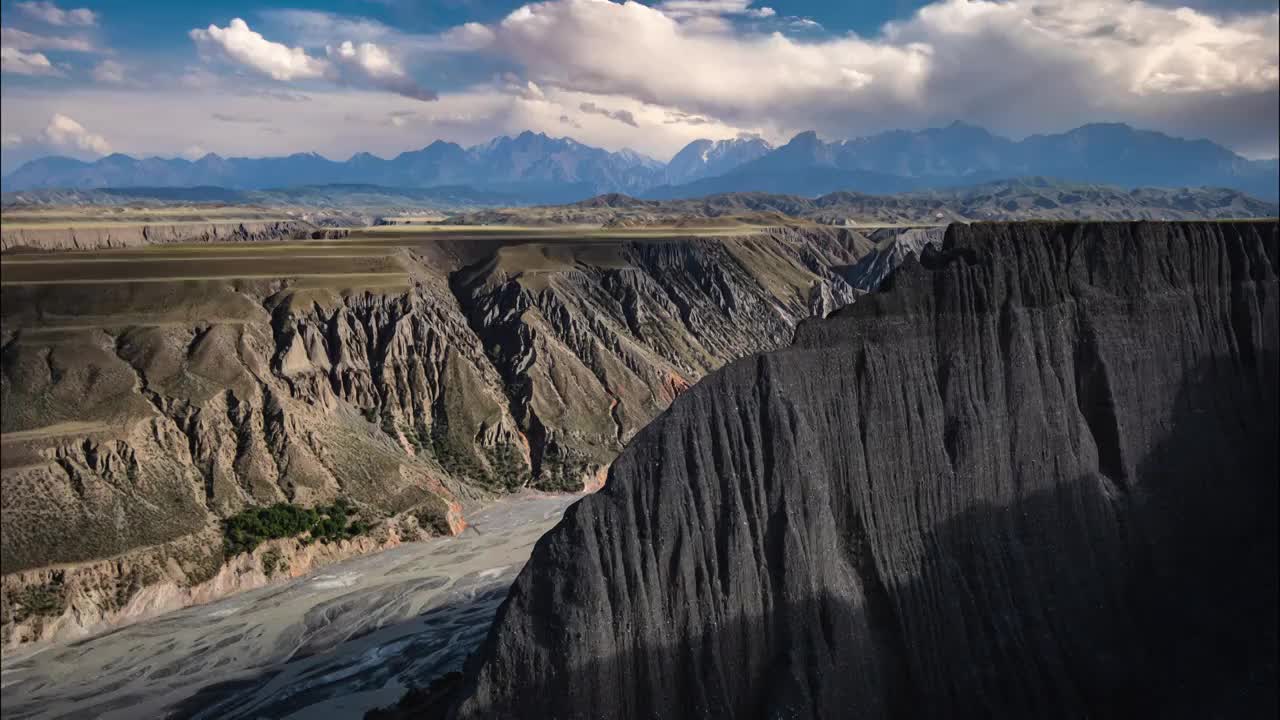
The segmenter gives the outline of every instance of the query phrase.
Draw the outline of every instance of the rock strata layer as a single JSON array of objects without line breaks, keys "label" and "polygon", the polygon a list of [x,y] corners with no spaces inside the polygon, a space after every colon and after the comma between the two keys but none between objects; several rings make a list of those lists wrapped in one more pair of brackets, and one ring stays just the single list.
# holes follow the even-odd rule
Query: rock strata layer
[{"label": "rock strata layer", "polygon": [[298,219],[281,221],[207,222],[140,224],[121,223],[96,225],[90,224],[59,226],[51,222],[47,227],[6,228],[0,234],[0,250],[85,250],[179,243],[214,243],[275,241],[297,239],[341,238],[347,235],[347,230],[321,227]]},{"label": "rock strata layer", "polygon": [[941,248],[903,266],[876,292],[829,318],[801,324],[791,347],[737,361],[701,381],[640,433],[613,464],[604,490],[570,507],[563,522],[540,541],[463,680],[420,706],[458,718],[1274,717],[1276,710],[1276,482],[1279,226],[1270,222],[952,225]]}]

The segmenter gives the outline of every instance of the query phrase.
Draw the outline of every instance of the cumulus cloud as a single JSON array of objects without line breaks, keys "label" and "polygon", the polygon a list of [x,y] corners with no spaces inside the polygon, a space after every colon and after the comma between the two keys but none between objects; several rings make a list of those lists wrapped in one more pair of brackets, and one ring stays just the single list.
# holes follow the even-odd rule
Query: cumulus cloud
[{"label": "cumulus cloud", "polygon": [[60,113],[53,116],[42,134],[42,139],[50,145],[62,148],[82,151],[100,155],[105,155],[111,153],[111,146],[103,136],[90,132],[74,119]]},{"label": "cumulus cloud", "polygon": [[43,53],[35,52],[25,52],[16,48],[4,46],[0,48],[0,72],[4,73],[29,76],[57,76],[63,74]]},{"label": "cumulus cloud", "polygon": [[591,114],[596,114],[613,119],[633,127],[639,127],[634,116],[630,111],[624,110],[611,110],[598,106],[592,102],[584,102],[579,104],[579,109],[583,112]]},{"label": "cumulus cloud", "polygon": [[190,36],[204,54],[220,57],[278,81],[323,79],[339,83],[382,89],[419,100],[435,100],[435,93],[421,86],[407,73],[398,59],[384,47],[369,41],[357,43],[349,40],[325,48],[325,58],[314,57],[301,47],[294,47],[268,40],[261,34],[251,29],[244,20],[235,17],[225,29],[212,25],[205,29],[192,29]]},{"label": "cumulus cloud", "polygon": [[338,70],[338,77],[357,84],[366,84],[419,100],[435,100],[438,96],[432,91],[424,88],[408,75],[399,62],[385,49],[371,42],[355,43],[346,41],[336,47],[326,47],[326,54]]},{"label": "cumulus cloud", "polygon": [[233,18],[227,27],[219,27],[214,24],[204,29],[197,28],[189,33],[202,53],[218,56],[280,81],[286,81],[324,77],[327,68],[323,60],[313,58],[300,47],[292,47],[271,41],[252,29],[240,18]]},{"label": "cumulus cloud", "polygon": [[122,84],[127,81],[126,74],[126,67],[122,64],[113,60],[107,59],[97,64],[91,72],[93,79],[101,83],[118,84]]},{"label": "cumulus cloud", "polygon": [[745,12],[749,2],[673,0],[654,6],[578,0],[550,0],[521,7],[493,26],[495,47],[518,64],[532,81],[590,93],[620,95],[742,125],[769,126],[775,135],[814,127],[829,136],[842,137],[889,128],[965,119],[1013,134],[1062,129],[1101,118],[1209,136],[1238,146],[1277,143],[1278,13],[1224,14],[1134,1],[1120,4],[1103,0],[938,0],[872,37],[830,36],[801,40],[781,33],[713,32],[688,24],[692,18]]},{"label": "cumulus cloud", "polygon": [[86,8],[81,8],[64,10],[52,2],[44,1],[34,1],[32,2],[19,2],[14,5],[22,14],[50,25],[59,26],[94,26],[97,22],[97,14]]},{"label": "cumulus cloud", "polygon": [[232,62],[249,68],[278,81],[319,78],[325,75],[327,67],[324,61],[311,57],[300,47],[289,47],[283,44],[267,40],[263,35],[251,29],[243,19],[233,18],[225,29],[212,24],[205,29],[192,29],[189,34],[202,52],[221,56]]},{"label": "cumulus cloud", "polygon": [[496,28],[499,45],[537,80],[587,92],[623,94],[646,102],[692,108],[705,113],[737,115],[763,113],[782,103],[805,104],[845,88],[839,79],[844,68],[883,78],[886,92],[907,95],[922,79],[926,57],[921,49],[870,43],[856,38],[840,38],[821,43],[800,43],[780,35],[754,36],[712,35],[686,29],[678,18],[638,3],[619,4],[577,0],[529,4],[508,15]]},{"label": "cumulus cloud", "polygon": [[87,38],[75,36],[64,37],[40,35],[9,27],[1,27],[0,32],[0,46],[26,51],[37,50],[52,50],[74,52],[93,52],[97,49]]}]

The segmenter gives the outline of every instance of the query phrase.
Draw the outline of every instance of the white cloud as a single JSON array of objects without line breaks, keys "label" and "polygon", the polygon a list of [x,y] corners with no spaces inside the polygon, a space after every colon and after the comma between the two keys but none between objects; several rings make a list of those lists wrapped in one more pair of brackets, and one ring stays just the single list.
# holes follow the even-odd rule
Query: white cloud
[{"label": "white cloud", "polygon": [[[848,137],[892,127],[916,127],[963,118],[1012,135],[1061,130],[1089,121],[1112,120],[1219,140],[1243,148],[1276,147],[1280,13],[1215,14],[1136,1],[1119,4],[1105,0],[939,0],[872,37],[826,35],[804,39],[742,30],[726,31],[723,16],[744,15],[752,5],[741,0],[670,0],[655,6],[587,0],[551,0],[522,6],[494,25],[494,49],[522,67],[522,74],[539,85],[629,97],[648,104],[673,106],[735,125],[767,127],[772,139],[812,127],[831,137]],[[777,18],[781,23],[817,24],[802,18]]]},{"label": "white cloud", "polygon": [[122,84],[126,82],[126,69],[124,65],[116,61],[108,59],[97,64],[91,72],[93,79],[101,83]]},{"label": "white cloud", "polygon": [[65,10],[58,7],[55,3],[46,1],[36,1],[34,2],[18,2],[15,6],[19,11],[28,16],[50,25],[59,26],[94,26],[97,21],[97,15],[92,11],[86,8],[81,8]]},{"label": "white cloud", "polygon": [[419,100],[436,100],[436,93],[422,87],[406,73],[400,62],[383,48],[372,42],[354,43],[346,41],[335,47],[326,47],[326,54],[338,70],[338,76],[359,85],[366,84]]},{"label": "white cloud", "polygon": [[923,49],[874,43],[851,37],[817,42],[797,42],[779,34],[740,36],[689,31],[676,17],[638,3],[617,4],[584,0],[568,0],[526,5],[507,16],[496,28],[499,46],[522,65],[533,80],[588,92],[623,94],[652,104],[673,105],[723,117],[763,117],[788,104],[800,116],[817,103],[847,103],[849,99],[831,97],[847,88],[841,79],[846,69],[880,80],[874,91],[880,102],[917,96],[927,68],[927,54]]},{"label": "white cloud", "polygon": [[14,147],[23,144],[24,140],[20,135],[13,133],[5,133],[0,138],[0,147]]},{"label": "white cloud", "polygon": [[111,153],[111,146],[103,136],[90,132],[74,119],[59,113],[55,113],[42,134],[42,139],[49,144],[57,147],[82,151],[100,155],[105,155]]},{"label": "white cloud", "polygon": [[211,24],[205,29],[192,29],[189,34],[203,52],[213,53],[279,81],[320,78],[328,71],[325,61],[310,56],[300,47],[291,48],[283,44],[270,41],[250,28],[243,19],[233,18],[225,29]]},{"label": "white cloud", "polygon": [[349,40],[336,47],[326,47],[326,53],[330,59],[350,65],[369,77],[378,78],[404,77],[403,68],[383,49],[371,42],[361,43],[357,46]]},{"label": "white cloud", "polygon": [[63,73],[51,63],[47,56],[38,52],[25,52],[15,47],[0,47],[0,72],[28,76],[57,76]]},{"label": "white cloud", "polygon": [[[435,93],[421,86],[407,73],[400,60],[386,48],[371,41],[357,42],[345,40],[335,45],[326,46],[324,58],[310,56],[303,47],[294,47],[268,40],[261,34],[251,29],[243,19],[235,18],[224,29],[211,24],[207,29],[193,29],[189,34],[203,53],[218,56],[278,81],[322,79],[337,83],[382,89],[419,100],[434,100]],[[288,11],[293,15],[328,17],[328,14],[305,11]]]},{"label": "white cloud", "polygon": [[14,48],[18,50],[56,50],[74,52],[95,52],[96,48],[87,38],[75,36],[61,37],[40,35],[9,27],[1,27],[0,32],[0,46]]},{"label": "white cloud", "polygon": [[996,81],[1026,73],[1028,68],[1061,73],[1071,81],[1084,80],[1106,99],[1132,95],[1192,93],[1196,92],[1231,93],[1275,88],[1280,80],[1277,56],[1280,32],[1277,28],[1280,13],[1216,17],[1186,8],[1170,8],[1139,2],[1117,4],[1100,0],[1019,0],[1012,2],[965,2],[950,0],[924,7],[910,21],[890,26],[886,39],[895,43],[928,43],[934,54],[933,74],[943,79],[958,61],[980,62],[985,69],[998,70]]}]

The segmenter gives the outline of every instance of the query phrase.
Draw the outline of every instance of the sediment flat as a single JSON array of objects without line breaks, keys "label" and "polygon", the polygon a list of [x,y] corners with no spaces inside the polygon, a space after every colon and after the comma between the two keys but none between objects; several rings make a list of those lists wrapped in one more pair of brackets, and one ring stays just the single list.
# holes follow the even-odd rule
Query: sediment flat
[{"label": "sediment flat", "polygon": [[514,576],[525,563],[533,545],[580,495],[528,493],[507,498],[475,514],[461,536],[414,543],[324,568],[320,573],[175,612],[69,645],[35,646],[5,660],[0,687],[6,718],[97,717],[105,720],[173,716],[197,718],[355,718],[370,708],[395,702],[410,683],[421,684],[456,668],[483,637]]}]

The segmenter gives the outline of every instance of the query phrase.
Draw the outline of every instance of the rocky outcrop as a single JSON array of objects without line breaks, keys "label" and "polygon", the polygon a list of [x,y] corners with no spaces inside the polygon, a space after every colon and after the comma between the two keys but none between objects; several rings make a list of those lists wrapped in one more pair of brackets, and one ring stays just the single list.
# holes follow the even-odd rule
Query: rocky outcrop
[{"label": "rocky outcrop", "polygon": [[704,379],[637,435],[613,465],[605,489],[571,507],[562,523],[540,541],[502,608],[492,632],[447,703],[455,718],[950,717],[1272,717],[1276,710],[1276,499],[1280,225],[1269,223],[1044,224],[951,226],[942,249],[900,268],[881,289],[827,319],[801,324],[792,347],[741,360]]},{"label": "rocky outcrop", "polygon": [[167,224],[133,224],[124,222],[59,226],[55,224],[4,228],[0,233],[0,250],[30,249],[41,250],[83,250],[105,248],[118,248],[170,243],[202,243],[257,242],[277,240],[338,238],[347,236],[347,229],[322,228],[312,223],[296,220],[220,223],[216,222],[194,222]]},{"label": "rocky outcrop", "polygon": [[903,262],[910,256],[919,257],[926,245],[937,245],[942,242],[946,228],[942,227],[922,228],[886,228],[872,233],[869,238],[876,242],[874,249],[861,257],[856,263],[837,269],[841,276],[856,289],[865,292],[873,291]]},{"label": "rocky outcrop", "polygon": [[799,321],[851,302],[855,293],[831,268],[859,256],[862,238],[842,230],[779,228],[744,237],[663,242],[584,243],[579,245],[527,244],[500,249],[495,255],[454,275],[453,289],[509,392],[511,412],[531,442],[533,470],[538,485],[546,489],[576,489],[595,482],[629,438],[697,379],[726,362],[759,348],[785,345]]},{"label": "rocky outcrop", "polygon": [[[804,232],[783,228],[750,237],[600,243],[426,242],[401,258],[412,284],[381,288],[328,287],[270,280],[102,285],[5,285],[2,331],[3,533],[0,550],[5,576],[73,565],[63,585],[103,585],[94,563],[108,557],[151,568],[154,549],[183,543],[245,508],[281,502],[312,506],[344,497],[371,515],[414,513],[436,532],[456,532],[461,508],[524,486],[578,491],[598,489],[621,444],[702,375],[743,354],[785,343],[800,320],[849,302],[853,291],[829,268],[854,261],[866,245],[862,237],[828,227]],[[115,582],[127,598],[165,577],[186,588],[196,575],[174,575],[161,568],[136,585]],[[132,615],[104,605],[98,612],[77,608],[81,628]],[[5,623],[16,638],[46,636]],[[62,603],[45,613],[55,619],[71,606]]]}]

